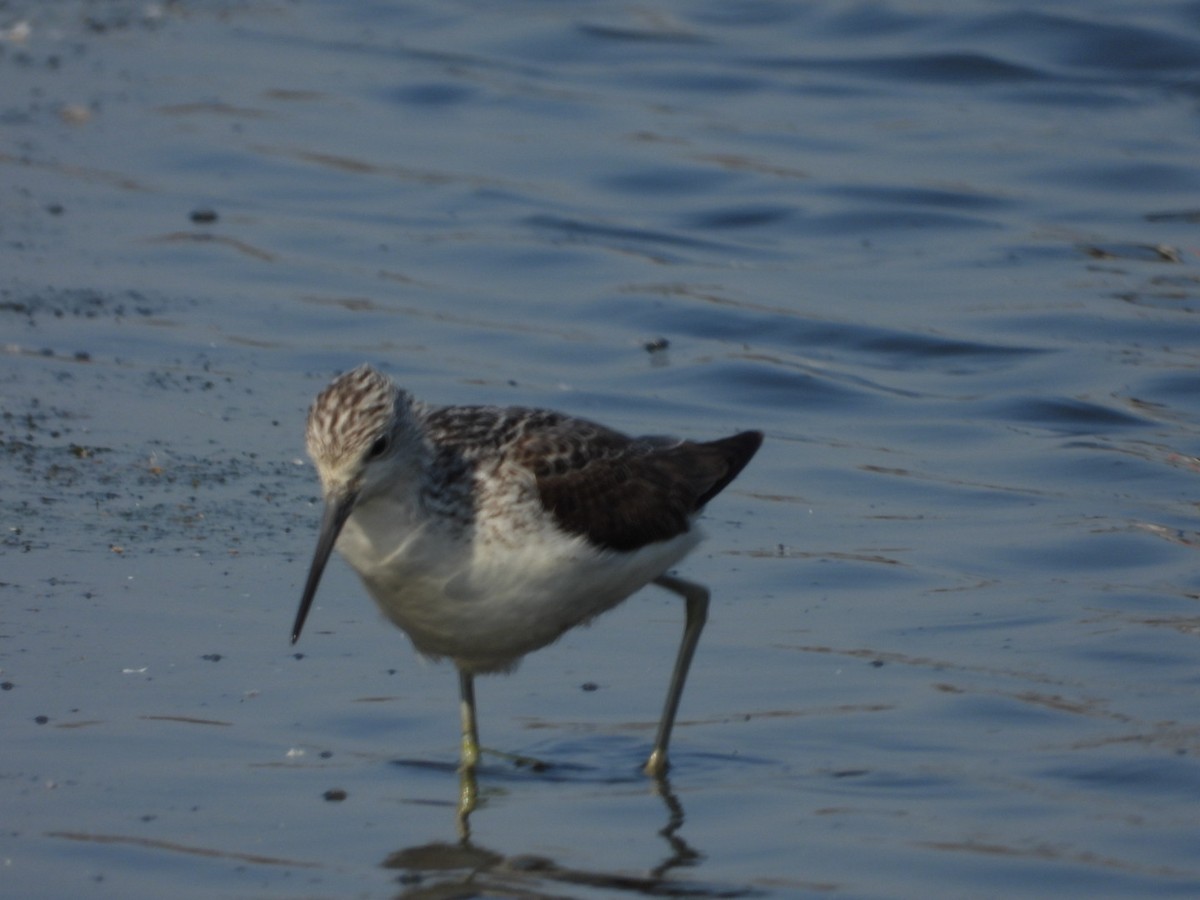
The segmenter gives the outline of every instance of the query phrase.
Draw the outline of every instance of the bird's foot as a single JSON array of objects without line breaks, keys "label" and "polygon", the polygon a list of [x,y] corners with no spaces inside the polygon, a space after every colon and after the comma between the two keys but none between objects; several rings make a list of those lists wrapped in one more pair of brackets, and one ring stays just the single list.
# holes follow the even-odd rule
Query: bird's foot
[{"label": "bird's foot", "polygon": [[650,777],[661,779],[665,777],[669,769],[669,765],[665,749],[661,748],[655,748],[652,752],[648,760],[643,769],[644,774]]}]

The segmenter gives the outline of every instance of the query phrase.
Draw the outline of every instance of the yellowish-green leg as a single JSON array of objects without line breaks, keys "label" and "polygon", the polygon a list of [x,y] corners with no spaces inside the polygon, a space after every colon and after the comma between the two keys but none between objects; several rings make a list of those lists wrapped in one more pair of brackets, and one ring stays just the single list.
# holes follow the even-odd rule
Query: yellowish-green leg
[{"label": "yellowish-green leg", "polygon": [[669,575],[661,575],[654,583],[683,597],[686,605],[686,615],[685,626],[653,748],[644,770],[647,775],[660,778],[665,775],[669,767],[668,758],[668,747],[678,708],[692,659],[707,617],[710,593],[704,586]]},{"label": "yellowish-green leg", "polygon": [[476,808],[478,797],[478,790],[476,778],[476,768],[479,760],[480,752],[475,712],[473,674],[459,669],[460,691],[460,710],[462,731],[459,773],[460,777],[460,794],[457,819],[460,836],[465,840],[469,835],[468,817]]}]

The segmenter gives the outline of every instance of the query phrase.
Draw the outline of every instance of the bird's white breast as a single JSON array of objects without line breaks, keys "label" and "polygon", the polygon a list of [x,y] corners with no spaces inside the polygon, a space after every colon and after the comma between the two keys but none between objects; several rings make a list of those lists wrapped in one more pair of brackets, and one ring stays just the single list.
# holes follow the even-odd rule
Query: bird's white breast
[{"label": "bird's white breast", "polygon": [[595,548],[582,537],[563,533],[532,496],[507,497],[492,508],[505,510],[504,515],[479,513],[470,525],[422,514],[419,505],[387,497],[360,505],[346,524],[337,545],[387,617],[407,633],[420,653],[434,657],[449,657],[468,670],[481,672],[513,668],[522,656],[557,639],[563,632],[609,609],[681,560],[702,538],[697,529],[626,553]]}]

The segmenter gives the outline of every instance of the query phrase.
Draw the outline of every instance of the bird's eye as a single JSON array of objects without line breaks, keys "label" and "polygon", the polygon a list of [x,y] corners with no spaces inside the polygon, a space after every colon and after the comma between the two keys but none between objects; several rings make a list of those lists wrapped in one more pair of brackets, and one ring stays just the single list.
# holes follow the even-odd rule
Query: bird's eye
[{"label": "bird's eye", "polygon": [[365,458],[368,460],[375,459],[386,453],[390,445],[390,440],[388,436],[381,436],[372,444],[367,453]]}]

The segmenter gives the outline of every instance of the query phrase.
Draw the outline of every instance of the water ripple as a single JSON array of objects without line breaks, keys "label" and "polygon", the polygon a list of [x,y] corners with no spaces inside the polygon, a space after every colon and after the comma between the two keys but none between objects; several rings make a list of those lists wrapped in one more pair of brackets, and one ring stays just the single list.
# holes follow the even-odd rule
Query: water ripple
[{"label": "water ripple", "polygon": [[1028,397],[1023,399],[1006,401],[993,407],[993,414],[1002,418],[1044,426],[1061,433],[1078,434],[1104,433],[1114,428],[1147,427],[1153,424],[1151,420],[1132,414],[1128,411],[1090,401],[1068,398]]}]

